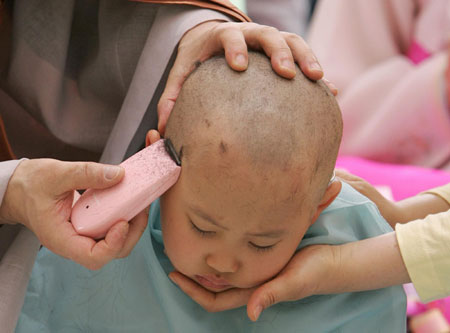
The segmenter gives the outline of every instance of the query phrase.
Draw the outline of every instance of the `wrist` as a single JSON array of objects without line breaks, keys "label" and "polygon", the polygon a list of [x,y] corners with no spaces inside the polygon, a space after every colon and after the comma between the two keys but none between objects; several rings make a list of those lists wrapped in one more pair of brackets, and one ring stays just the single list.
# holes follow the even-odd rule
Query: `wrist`
[{"label": "wrist", "polygon": [[341,259],[344,258],[343,247],[345,245],[317,245],[317,250],[319,250],[321,254],[320,256],[316,257],[316,261],[318,257],[319,259],[316,265],[321,266],[320,278],[317,278],[315,283],[309,295],[318,295],[338,293],[345,288],[346,283],[345,278],[347,271],[346,272],[345,262]]},{"label": "wrist", "polygon": [[24,193],[26,193],[25,186],[26,182],[25,177],[28,166],[31,160],[22,160],[14,171],[8,183],[0,208],[0,218],[4,223],[11,224],[21,223],[25,225],[25,220],[26,221],[24,212],[26,207]]},{"label": "wrist", "polygon": [[328,285],[329,291],[326,293],[338,293],[347,291],[350,287],[349,284],[352,281],[348,281],[349,276],[351,276],[351,267],[346,267],[346,263],[349,261],[352,256],[352,247],[346,244],[338,245],[330,246],[330,249],[332,257],[330,272],[329,277],[330,275],[331,280]]},{"label": "wrist", "polygon": [[398,223],[404,223],[405,217],[404,207],[398,202],[390,201],[388,201],[387,205],[386,203],[385,214],[384,213],[383,216],[392,228],[395,229],[395,225]]}]

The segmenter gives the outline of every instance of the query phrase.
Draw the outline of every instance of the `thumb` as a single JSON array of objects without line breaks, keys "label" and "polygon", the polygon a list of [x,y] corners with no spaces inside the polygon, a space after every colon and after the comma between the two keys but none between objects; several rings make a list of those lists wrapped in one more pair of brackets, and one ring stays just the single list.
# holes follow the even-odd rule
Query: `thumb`
[{"label": "thumb", "polygon": [[195,69],[195,65],[193,64],[190,65],[185,58],[185,56],[179,54],[169,74],[166,85],[158,103],[157,109],[158,117],[158,131],[163,135],[164,135],[167,122],[170,115],[174,107],[177,98],[181,90],[183,84],[190,72]]},{"label": "thumb", "polygon": [[70,190],[94,188],[95,189],[101,189],[110,187],[120,182],[124,175],[124,170],[122,167],[114,165],[108,165],[90,162],[62,162],[63,164],[60,170],[61,174],[61,180],[57,186],[54,187],[62,193]]},{"label": "thumb", "polygon": [[247,304],[247,312],[248,316],[252,321],[256,321],[259,317],[262,311],[267,308],[275,304],[288,299],[289,285],[285,278],[279,277],[275,277],[274,279],[264,284],[256,290],[252,294]]}]

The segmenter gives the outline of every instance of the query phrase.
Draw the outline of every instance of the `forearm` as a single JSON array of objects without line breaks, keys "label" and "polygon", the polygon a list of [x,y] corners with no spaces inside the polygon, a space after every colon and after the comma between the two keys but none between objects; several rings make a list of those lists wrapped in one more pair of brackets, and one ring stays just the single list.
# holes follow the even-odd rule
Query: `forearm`
[{"label": "forearm", "polygon": [[424,302],[450,294],[450,284],[446,283],[449,270],[448,247],[447,245],[450,239],[449,225],[450,221],[450,211],[431,215],[422,220],[417,220],[407,224],[397,226],[397,231],[372,238],[337,246],[331,246],[334,266],[330,274],[333,280],[326,279],[318,287],[317,293],[323,294],[328,293],[349,292],[376,289],[406,283],[412,281]]},{"label": "forearm", "polygon": [[376,289],[410,282],[410,278],[402,258],[398,244],[395,232],[391,232],[377,237],[333,247],[332,246],[335,258],[335,274],[333,274],[333,281],[329,281],[320,292],[325,293],[350,292]]},{"label": "forearm", "polygon": [[401,214],[396,214],[394,223],[404,223],[415,220],[424,218],[430,214],[435,214],[446,211],[450,209],[450,204],[445,200],[441,197],[437,195],[429,193],[423,193],[412,197],[408,198],[398,202],[397,203],[398,210],[401,211]]}]

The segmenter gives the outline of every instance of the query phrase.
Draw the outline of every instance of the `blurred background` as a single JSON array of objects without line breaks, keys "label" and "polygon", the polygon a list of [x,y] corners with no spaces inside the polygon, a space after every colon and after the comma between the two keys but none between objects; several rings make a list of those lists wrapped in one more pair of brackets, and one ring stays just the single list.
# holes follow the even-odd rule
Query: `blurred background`
[{"label": "blurred background", "polygon": [[[239,0],[232,0],[236,5],[245,11],[255,22],[273,26],[283,31],[293,32],[303,37],[313,50],[324,70],[325,77],[336,85],[339,91],[337,98],[342,111],[344,122],[344,135],[337,166],[364,178],[378,187],[386,197],[392,200],[399,200],[433,187],[450,183],[450,72],[449,68],[450,48],[450,0],[380,0],[374,1],[352,0]],[[411,332],[450,332],[450,299],[444,299],[426,304],[421,304],[411,284],[405,287],[408,296],[409,328]]]}]

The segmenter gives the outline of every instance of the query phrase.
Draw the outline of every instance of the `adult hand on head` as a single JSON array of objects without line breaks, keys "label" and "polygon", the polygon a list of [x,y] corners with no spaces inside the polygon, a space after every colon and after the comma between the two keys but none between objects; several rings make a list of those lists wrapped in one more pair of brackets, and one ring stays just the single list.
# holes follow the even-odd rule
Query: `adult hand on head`
[{"label": "adult hand on head", "polygon": [[124,174],[124,170],[120,167],[87,162],[63,162],[51,159],[22,160],[19,164],[9,182],[0,210],[0,218],[7,221],[21,223],[34,232],[42,244],[55,253],[72,260],[90,269],[98,269],[114,258],[120,258],[128,255],[141,236],[147,224],[147,213],[143,212],[138,215],[130,222],[120,221],[109,230],[104,239],[97,241],[88,237],[78,235],[70,222],[70,217],[76,189],[96,188],[97,189],[110,187],[120,182]]},{"label": "adult hand on head", "polygon": [[[181,89],[183,82],[198,64],[217,54],[224,52],[227,61],[231,68],[237,71],[244,71],[248,65],[247,45],[252,49],[264,51],[271,60],[273,69],[281,76],[287,78],[293,78],[295,74],[294,61],[298,63],[301,69],[310,79],[317,80],[322,78],[323,72],[315,56],[307,44],[300,36],[286,32],[281,32],[274,28],[253,23],[233,23],[218,21],[209,21],[198,25],[184,35],[179,44],[177,57],[169,75],[166,87],[162,95],[158,105],[159,122],[158,127],[160,133],[164,135],[165,128],[167,120]],[[337,90],[332,84],[325,80],[333,93],[337,95]]]},{"label": "adult hand on head", "polygon": [[337,291],[340,287],[336,272],[339,265],[339,248],[328,245],[312,245],[297,252],[281,272],[271,280],[257,287],[249,289],[231,289],[223,292],[215,293],[205,289],[194,281],[178,272],[168,274],[172,281],[201,306],[208,311],[213,312],[223,311],[247,305],[247,314],[252,321],[256,321],[263,310],[277,303],[285,301],[295,301],[316,294],[323,294]]}]

